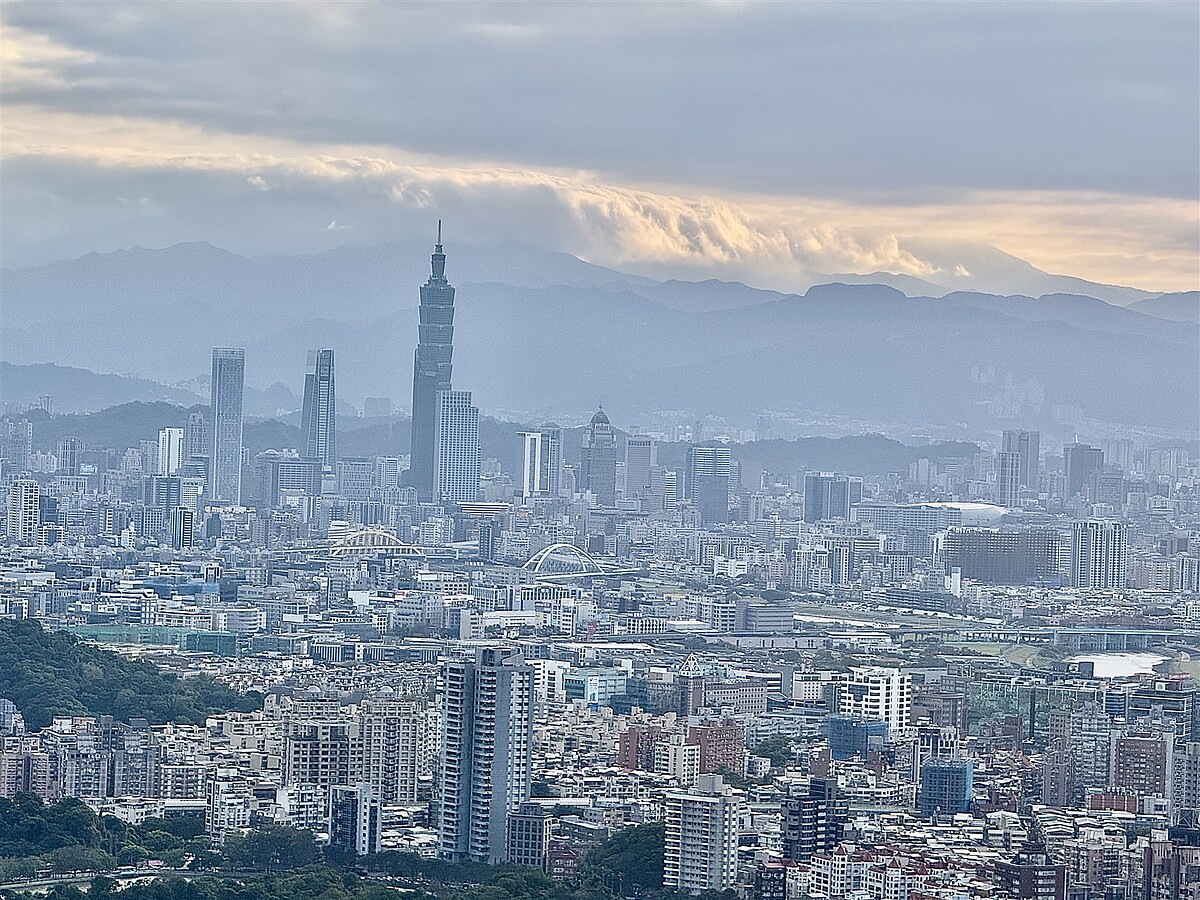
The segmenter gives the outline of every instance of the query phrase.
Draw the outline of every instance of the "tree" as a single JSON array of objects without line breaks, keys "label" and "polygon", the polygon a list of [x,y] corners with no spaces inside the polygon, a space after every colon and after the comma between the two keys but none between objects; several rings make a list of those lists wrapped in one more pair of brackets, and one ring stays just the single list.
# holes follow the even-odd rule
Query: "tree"
[{"label": "tree", "polygon": [[320,855],[311,832],[280,825],[270,825],[255,829],[243,835],[235,835],[226,840],[222,851],[226,860],[232,867],[256,871],[276,872],[292,870],[319,863]]},{"label": "tree", "polygon": [[660,822],[623,829],[589,852],[585,862],[585,872],[597,878],[616,894],[623,896],[662,889],[664,860],[664,827]]}]

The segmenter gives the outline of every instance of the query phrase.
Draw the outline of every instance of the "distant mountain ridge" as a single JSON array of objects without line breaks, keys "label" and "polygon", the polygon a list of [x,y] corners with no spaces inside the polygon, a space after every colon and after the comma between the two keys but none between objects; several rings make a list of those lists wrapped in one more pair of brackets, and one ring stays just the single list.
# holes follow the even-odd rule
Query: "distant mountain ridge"
[{"label": "distant mountain ridge", "polygon": [[[654,281],[515,243],[488,246],[448,245],[448,276],[456,286],[455,385],[472,390],[483,409],[508,410],[531,421],[577,415],[601,402],[623,405],[631,418],[660,408],[701,411],[745,420],[760,408],[805,411],[873,422],[994,424],[992,406],[1005,403],[997,384],[1011,383],[1030,425],[1064,407],[1104,421],[1177,429],[1199,419],[1200,331],[1148,313],[1172,302],[1133,292],[1148,312],[1082,294],[1002,295],[957,290],[938,296],[910,296],[888,285],[824,283],[796,295],[752,288],[737,282]],[[0,356],[14,364],[54,363],[103,371],[135,368],[139,379],[188,386],[201,397],[212,345],[247,348],[248,414],[268,416],[298,408],[307,348],[329,346],[337,352],[339,398],[357,406],[365,396],[388,396],[402,409],[410,393],[418,287],[428,276],[429,245],[350,245],[312,256],[246,258],[199,243],[158,250],[133,249],[4,273],[5,327]],[[1173,399],[1160,390],[1163,370],[1185,391]],[[98,310],[109,320],[133,325],[95,331]],[[158,399],[144,384],[129,399]],[[257,399],[252,388],[276,384]],[[980,374],[995,371],[996,384]]]}]

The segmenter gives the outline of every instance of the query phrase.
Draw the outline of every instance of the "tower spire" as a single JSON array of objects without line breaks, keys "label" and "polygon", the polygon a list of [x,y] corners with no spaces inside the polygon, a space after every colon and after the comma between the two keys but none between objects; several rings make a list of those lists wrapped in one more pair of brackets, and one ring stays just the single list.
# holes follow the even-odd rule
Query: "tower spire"
[{"label": "tower spire", "polygon": [[436,252],[441,253],[442,251],[442,239],[441,235],[442,231],[442,221],[439,217],[438,224],[436,246]]}]

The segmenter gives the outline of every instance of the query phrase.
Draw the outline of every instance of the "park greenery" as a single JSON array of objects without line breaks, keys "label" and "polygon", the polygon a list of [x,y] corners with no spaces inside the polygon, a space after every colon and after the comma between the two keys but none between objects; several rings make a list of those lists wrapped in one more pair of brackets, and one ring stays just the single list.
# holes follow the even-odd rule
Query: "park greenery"
[{"label": "park greenery", "polygon": [[169,722],[202,724],[208,715],[233,710],[247,711],[261,707],[262,697],[256,694],[242,694],[203,675],[182,678],[162,671],[150,662],[127,659],[115,653],[90,646],[64,632],[45,631],[37,622],[0,620],[0,698],[11,700],[22,713],[29,728],[46,728],[56,716],[112,716],[120,722],[138,716],[156,725]]},{"label": "park greenery", "polygon": [[[29,794],[0,800],[0,883],[14,886],[0,891],[0,897],[24,900],[35,895],[19,887],[22,882],[72,873],[82,876],[83,886],[57,882],[44,896],[54,900],[76,900],[118,896],[124,900],[308,900],[392,900],[608,900],[633,896],[642,900],[683,900],[662,885],[664,833],[661,823],[626,828],[589,850],[575,879],[554,880],[538,869],[447,861],[394,851],[360,857],[317,846],[313,833],[281,825],[268,825],[229,835],[218,848],[212,845],[198,816],[150,819],[137,826],[96,814],[80,800],[67,800],[48,804]],[[120,882],[121,869],[147,873],[149,861],[161,873],[150,881]],[[726,900],[717,894],[706,900]]]}]

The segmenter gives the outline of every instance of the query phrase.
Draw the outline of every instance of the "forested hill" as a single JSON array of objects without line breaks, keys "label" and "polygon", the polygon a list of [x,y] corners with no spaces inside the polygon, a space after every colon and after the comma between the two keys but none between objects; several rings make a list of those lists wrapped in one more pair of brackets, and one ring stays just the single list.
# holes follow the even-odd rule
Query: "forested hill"
[{"label": "forested hill", "polygon": [[88,716],[111,715],[120,722],[139,716],[156,725],[168,722],[200,724],[212,713],[234,710],[247,711],[260,707],[262,698],[254,693],[244,695],[205,676],[181,678],[162,671],[149,662],[128,660],[113,652],[92,647],[63,632],[47,632],[37,622],[0,620],[0,698],[7,698],[17,705],[31,730],[48,726],[54,716]]}]

